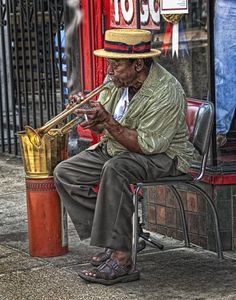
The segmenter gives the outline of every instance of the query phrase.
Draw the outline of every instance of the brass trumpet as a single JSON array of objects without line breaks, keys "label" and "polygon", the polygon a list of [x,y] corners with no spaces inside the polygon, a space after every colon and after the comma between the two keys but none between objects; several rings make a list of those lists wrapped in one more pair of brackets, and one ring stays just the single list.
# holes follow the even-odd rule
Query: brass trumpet
[{"label": "brass trumpet", "polygon": [[63,120],[73,113],[80,107],[85,104],[95,96],[105,90],[109,91],[108,92],[108,98],[105,102],[104,105],[105,104],[109,101],[111,96],[111,92],[110,88],[106,86],[110,81],[107,81],[95,89],[87,95],[85,97],[80,103],[74,103],[56,116],[47,122],[41,127],[37,129],[35,129],[29,126],[25,126],[25,131],[31,143],[35,146],[40,147],[41,145],[41,140],[43,135],[47,134],[53,137],[54,136],[58,135],[62,136],[70,130],[77,122],[79,118],[80,117],[76,117],[60,128],[53,128],[57,125]]}]

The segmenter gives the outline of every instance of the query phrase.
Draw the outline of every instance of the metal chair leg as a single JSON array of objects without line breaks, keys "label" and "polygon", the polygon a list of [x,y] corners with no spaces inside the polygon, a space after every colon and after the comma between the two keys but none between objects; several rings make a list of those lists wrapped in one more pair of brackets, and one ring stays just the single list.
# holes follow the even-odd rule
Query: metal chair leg
[{"label": "metal chair leg", "polygon": [[182,223],[184,236],[185,241],[185,245],[186,247],[190,247],[190,241],[189,237],[187,224],[186,219],[184,208],[181,197],[179,193],[175,187],[171,185],[168,185],[168,186],[171,190],[175,196],[176,199],[178,203],[180,211]]},{"label": "metal chair leg", "polygon": [[220,236],[219,221],[218,214],[215,206],[210,197],[198,186],[194,185],[190,183],[184,183],[188,186],[194,190],[200,193],[207,202],[209,205],[213,214],[213,217],[215,225],[215,229],[217,248],[218,258],[221,259],[225,258],[224,257],[223,255],[222,244]]},{"label": "metal chair leg", "polygon": [[[164,248],[164,245],[160,244],[158,240],[151,236],[152,235],[148,232],[143,232],[142,225],[146,224],[144,223],[140,223],[140,216],[138,219],[139,224],[137,225],[139,226],[138,231],[139,238],[141,238],[145,244],[145,241],[152,245],[152,246],[156,247],[161,250],[165,249]],[[141,198],[139,194],[138,200],[139,204],[141,201],[142,205],[142,222],[145,218],[144,214],[144,210],[143,195]]]},{"label": "metal chair leg", "polygon": [[165,249],[164,248],[164,246],[157,241],[157,240],[152,237],[151,237],[150,233],[144,232],[146,233],[142,232],[143,233],[139,234],[139,238],[140,237],[144,240],[156,247],[160,249],[161,250]]},{"label": "metal chair leg", "polygon": [[137,260],[137,256],[138,240],[139,236],[142,238],[160,249],[163,249],[164,246],[153,239],[149,237],[143,233],[138,233],[139,218],[138,215],[138,197],[141,186],[135,186],[133,192],[133,199],[134,211],[132,221],[132,258],[134,271],[136,268]]},{"label": "metal chair leg", "polygon": [[134,211],[132,221],[132,253],[133,269],[136,270],[137,256],[137,252],[138,234],[138,194],[141,187],[139,186],[135,186],[134,188],[133,195],[133,199]]}]

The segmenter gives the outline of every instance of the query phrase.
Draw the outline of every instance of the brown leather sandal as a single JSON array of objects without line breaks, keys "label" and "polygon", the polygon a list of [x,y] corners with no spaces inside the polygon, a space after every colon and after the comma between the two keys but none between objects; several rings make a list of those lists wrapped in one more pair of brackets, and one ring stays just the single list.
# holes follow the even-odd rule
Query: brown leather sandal
[{"label": "brown leather sandal", "polygon": [[112,285],[116,283],[122,283],[127,282],[134,281],[139,279],[140,275],[138,270],[133,270],[131,264],[126,266],[121,264],[118,260],[111,258],[104,262],[97,268],[90,271],[86,270],[82,271],[77,274],[83,279],[89,282],[102,284],[105,285]]},{"label": "brown leather sandal", "polygon": [[[101,252],[94,256],[97,258],[92,258],[90,262],[93,266],[98,266],[102,264],[104,262],[111,257],[113,250],[108,248],[106,248],[105,251]],[[138,243],[138,247],[137,251],[138,253],[143,250],[146,246],[146,242],[144,240],[140,240]]]},{"label": "brown leather sandal", "polygon": [[108,248],[106,248],[105,251],[101,252],[96,255],[95,254],[95,258],[92,258],[91,261],[90,261],[93,266],[98,266],[102,263],[104,262],[111,257],[113,250]]}]

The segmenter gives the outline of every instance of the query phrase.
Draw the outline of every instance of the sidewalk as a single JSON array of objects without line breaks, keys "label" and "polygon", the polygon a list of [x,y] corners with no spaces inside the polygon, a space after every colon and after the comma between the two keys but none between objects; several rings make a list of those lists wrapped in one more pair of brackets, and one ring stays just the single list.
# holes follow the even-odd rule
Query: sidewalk
[{"label": "sidewalk", "polygon": [[162,251],[148,247],[138,256],[138,267],[142,273],[140,281],[116,285],[108,287],[86,283],[79,278],[77,274],[78,270],[90,267],[89,259],[97,251],[96,247],[91,248],[87,243],[80,243],[72,224],[69,221],[69,240],[70,252],[64,256],[49,258],[42,258],[30,257],[28,253],[27,225],[24,172],[21,162],[16,159],[7,159],[0,156],[0,300],[55,300],[124,299],[150,299],[154,300],[177,299],[236,299],[236,254],[225,253],[226,260],[218,260],[216,254],[197,247],[189,249],[184,248],[182,242],[158,235],[159,240],[166,248]]}]

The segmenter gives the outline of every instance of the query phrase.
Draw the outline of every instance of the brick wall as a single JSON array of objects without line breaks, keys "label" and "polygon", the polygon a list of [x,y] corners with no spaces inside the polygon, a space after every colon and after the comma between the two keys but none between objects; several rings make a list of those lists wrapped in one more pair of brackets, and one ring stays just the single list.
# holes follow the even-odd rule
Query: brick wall
[{"label": "brick wall", "polygon": [[[183,240],[182,226],[178,204],[172,193],[167,187],[161,186],[157,187],[151,187],[145,190],[144,194],[147,201],[146,208],[146,226],[149,230],[181,240]],[[207,249],[212,250],[216,250],[215,235],[211,211],[206,203],[199,194],[187,190],[183,188],[184,189],[179,190],[182,196],[189,231],[190,241],[195,244]],[[215,186],[207,184],[200,184],[208,193],[216,204],[217,210],[219,215],[221,236],[224,250],[236,249],[236,185],[223,185]]]}]

